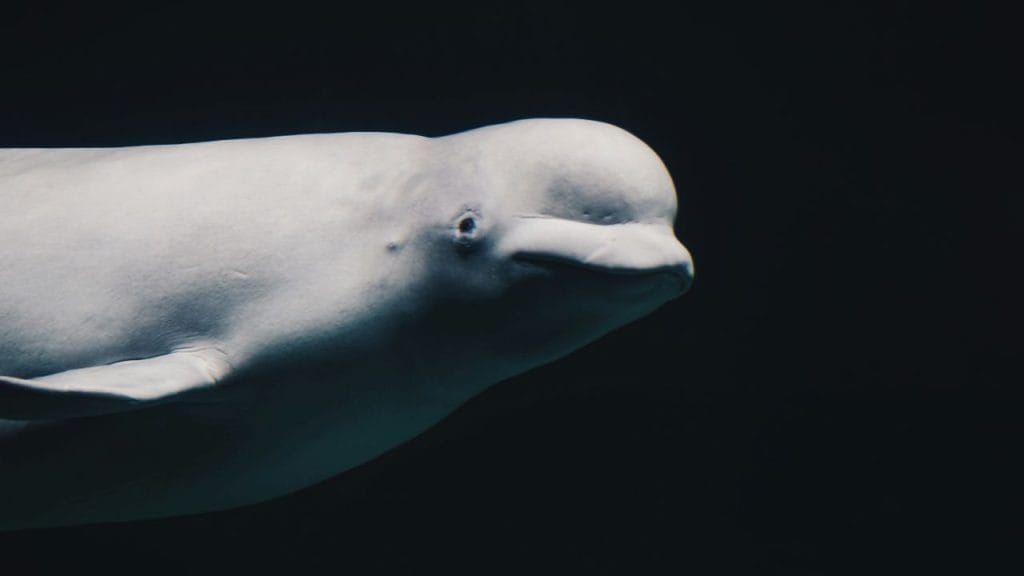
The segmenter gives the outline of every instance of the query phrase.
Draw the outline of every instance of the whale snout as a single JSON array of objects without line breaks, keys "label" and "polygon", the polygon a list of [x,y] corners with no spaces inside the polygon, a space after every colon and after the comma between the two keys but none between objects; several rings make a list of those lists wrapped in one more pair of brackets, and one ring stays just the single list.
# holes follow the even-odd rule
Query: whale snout
[{"label": "whale snout", "polygon": [[690,253],[682,243],[676,240],[677,250],[677,259],[674,265],[670,267],[667,271],[676,277],[678,284],[678,291],[677,296],[681,295],[688,291],[692,285],[694,277],[694,267],[692,257]]}]

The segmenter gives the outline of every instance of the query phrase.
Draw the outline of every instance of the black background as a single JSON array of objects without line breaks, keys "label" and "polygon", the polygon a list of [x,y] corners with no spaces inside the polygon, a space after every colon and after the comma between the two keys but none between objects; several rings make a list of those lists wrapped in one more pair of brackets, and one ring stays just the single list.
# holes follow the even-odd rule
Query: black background
[{"label": "black background", "polygon": [[1008,164],[1020,158],[1012,19],[978,6],[948,8],[827,2],[799,4],[709,2],[668,9],[621,1],[610,6],[489,2],[459,8],[382,2],[314,4],[291,3],[223,5],[171,2],[117,6],[24,4],[0,11],[0,146],[130,145],[311,132],[378,130],[438,135],[527,116],[572,116],[608,121],[632,131],[659,152],[676,180],[681,209],[677,232],[695,256],[697,278],[690,294],[573,356],[493,388],[423,436],[353,472],[282,500],[229,512],[157,521],[0,535],[1,564],[30,574],[82,569],[206,572],[214,569],[375,572],[763,573],[824,574],[952,569],[969,573],[1011,572],[1021,540],[1021,391],[1013,372],[1022,348],[1015,228],[1021,224],[1022,204]]}]

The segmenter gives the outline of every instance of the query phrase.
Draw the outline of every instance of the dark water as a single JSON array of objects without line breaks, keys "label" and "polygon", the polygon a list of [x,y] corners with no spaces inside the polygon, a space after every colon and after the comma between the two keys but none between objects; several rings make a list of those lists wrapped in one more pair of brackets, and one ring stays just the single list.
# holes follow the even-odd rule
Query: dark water
[{"label": "dark water", "polygon": [[0,535],[2,561],[36,574],[81,569],[206,572],[227,567],[398,573],[448,570],[494,572],[824,574],[951,567],[982,573],[1011,569],[1010,544],[1020,541],[1020,390],[1014,367],[1021,350],[1018,258],[1006,254],[1022,210],[1003,165],[1011,157],[1014,91],[1009,86],[1009,26],[978,7],[925,13],[900,3],[773,9],[759,4],[688,8],[673,14],[632,4],[609,8],[484,3],[463,12],[378,5],[331,10],[282,5],[213,11],[203,5],[43,8],[27,3],[8,12],[0,25],[0,49],[7,55],[0,94],[0,144],[9,146],[138,144],[321,131],[384,130],[435,135],[528,116],[579,116],[609,121],[635,132],[663,156],[682,196],[678,233],[694,255],[698,275],[691,294],[565,360],[495,387],[424,436],[347,475],[279,501],[228,512],[167,520]]}]

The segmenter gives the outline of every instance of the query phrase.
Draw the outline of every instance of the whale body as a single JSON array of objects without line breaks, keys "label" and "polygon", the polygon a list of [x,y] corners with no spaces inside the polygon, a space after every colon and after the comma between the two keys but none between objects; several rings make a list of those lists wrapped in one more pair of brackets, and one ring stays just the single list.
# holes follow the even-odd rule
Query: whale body
[{"label": "whale body", "polygon": [[678,201],[672,180],[658,156],[634,135],[606,123],[575,119],[530,119],[435,138],[389,133],[315,134],[170,145],[109,148],[0,150],[0,530],[141,519],[225,509],[275,498],[344,472],[422,432],[490,385],[561,357],[683,294],[693,280],[693,260],[672,232]]}]

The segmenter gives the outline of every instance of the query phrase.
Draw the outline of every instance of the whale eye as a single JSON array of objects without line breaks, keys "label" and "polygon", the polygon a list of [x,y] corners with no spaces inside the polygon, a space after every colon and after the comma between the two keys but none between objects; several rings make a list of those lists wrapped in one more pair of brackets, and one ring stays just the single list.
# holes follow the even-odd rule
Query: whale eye
[{"label": "whale eye", "polygon": [[480,228],[477,213],[466,213],[459,218],[455,224],[454,229],[454,239],[457,250],[464,255],[469,253],[479,241]]},{"label": "whale eye", "polygon": [[470,234],[476,229],[477,225],[476,220],[472,217],[467,216],[462,219],[458,224],[458,229],[460,233],[465,234]]}]

